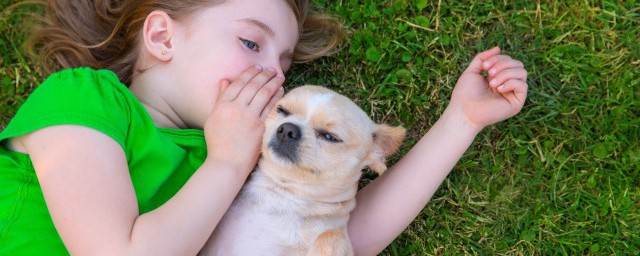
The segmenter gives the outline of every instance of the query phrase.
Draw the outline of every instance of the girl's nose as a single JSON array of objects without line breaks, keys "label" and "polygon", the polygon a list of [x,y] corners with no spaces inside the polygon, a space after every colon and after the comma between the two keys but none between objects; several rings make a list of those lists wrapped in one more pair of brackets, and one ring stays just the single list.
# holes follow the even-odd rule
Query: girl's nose
[{"label": "girl's nose", "polygon": [[275,66],[269,66],[275,69],[277,75],[284,77],[284,73],[282,69],[279,65]]},{"label": "girl's nose", "polygon": [[278,76],[279,75],[284,77],[284,72],[281,65],[279,61],[272,61],[268,62],[262,63],[260,64],[265,68],[271,68],[275,69],[276,72]]}]

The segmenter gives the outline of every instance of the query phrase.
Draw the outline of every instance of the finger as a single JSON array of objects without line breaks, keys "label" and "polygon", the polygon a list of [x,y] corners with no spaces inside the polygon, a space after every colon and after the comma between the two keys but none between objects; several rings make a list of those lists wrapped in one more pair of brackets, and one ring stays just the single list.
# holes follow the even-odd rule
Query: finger
[{"label": "finger", "polygon": [[493,56],[498,55],[499,55],[501,51],[499,47],[498,48],[497,46],[490,49],[480,53],[476,55],[465,71],[466,72],[472,72],[477,74],[481,74],[483,70],[482,67],[482,63],[487,59]]},{"label": "finger", "polygon": [[223,95],[223,99],[230,101],[234,100],[245,86],[247,85],[247,83],[261,72],[262,72],[262,66],[254,66],[241,73],[238,78],[233,81],[229,86]]},{"label": "finger", "polygon": [[279,89],[273,96],[269,101],[267,105],[262,111],[260,115],[260,119],[265,120],[268,116],[277,103],[279,101],[283,98],[284,94],[284,90],[282,86]]},{"label": "finger", "polygon": [[278,90],[280,90],[281,86],[285,80],[284,77],[276,76],[268,82],[257,92],[255,96],[249,104],[249,108],[257,115],[261,115],[262,111],[264,110],[266,105],[270,102],[270,100]]},{"label": "finger", "polygon": [[524,69],[524,66],[522,62],[515,60],[506,60],[502,61],[499,61],[493,64],[488,70],[489,77],[491,78],[503,70],[517,68]]},{"label": "finger", "polygon": [[488,70],[494,66],[495,64],[499,62],[512,60],[512,58],[510,56],[506,55],[494,55],[496,56],[492,56],[483,61],[482,65],[483,69],[484,70]]},{"label": "finger", "polygon": [[219,100],[223,98],[223,96],[230,85],[230,83],[228,80],[224,79],[223,78],[220,82],[218,89],[217,99]]},{"label": "finger", "polygon": [[270,68],[265,70],[250,80],[247,84],[238,95],[237,99],[239,103],[249,105],[258,92],[275,77],[277,73],[274,68]]},{"label": "finger", "polygon": [[489,58],[493,56],[498,55],[501,53],[501,49],[497,46],[494,47],[478,54],[477,57],[479,60],[484,61]]},{"label": "finger", "polygon": [[510,69],[502,70],[502,71],[498,73],[489,80],[489,83],[490,87],[494,88],[502,85],[507,81],[511,79],[520,79],[518,80],[526,81],[526,79],[527,73],[525,69],[521,68],[514,68]]},{"label": "finger", "polygon": [[499,92],[510,102],[512,106],[518,107],[518,111],[522,106],[526,98],[528,86],[526,82],[522,80],[516,79],[512,79],[505,82],[504,84],[497,88],[498,92]]}]

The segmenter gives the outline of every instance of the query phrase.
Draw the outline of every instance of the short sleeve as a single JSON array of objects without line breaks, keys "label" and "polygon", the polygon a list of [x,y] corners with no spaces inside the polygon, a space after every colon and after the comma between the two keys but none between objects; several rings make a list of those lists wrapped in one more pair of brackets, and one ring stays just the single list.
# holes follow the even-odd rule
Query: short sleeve
[{"label": "short sleeve", "polygon": [[35,89],[18,111],[6,128],[0,135],[0,142],[13,137],[18,137],[46,127],[58,125],[79,125],[94,129],[111,137],[124,148],[130,117],[129,107],[135,98],[126,86],[122,84],[114,73],[108,70],[95,70],[88,68],[75,68],[60,71],[49,76],[39,87]]}]

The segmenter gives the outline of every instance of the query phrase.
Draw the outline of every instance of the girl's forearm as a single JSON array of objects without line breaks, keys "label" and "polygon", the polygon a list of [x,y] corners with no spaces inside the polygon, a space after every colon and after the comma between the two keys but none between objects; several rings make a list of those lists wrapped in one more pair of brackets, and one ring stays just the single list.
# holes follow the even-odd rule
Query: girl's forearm
[{"label": "girl's forearm", "polygon": [[[242,186],[246,178],[241,172],[232,168],[225,168],[223,164],[206,161],[195,173],[177,194],[158,209],[142,215],[137,218],[133,227],[131,238],[132,251],[138,251],[135,247],[142,249],[144,255],[194,255],[200,250],[230,205]],[[148,251],[150,247],[162,250],[156,251]]]},{"label": "girl's forearm", "polygon": [[448,174],[473,141],[480,129],[470,125],[456,108],[449,107],[425,136],[393,167],[377,179],[358,192],[356,209],[352,212],[349,224],[349,233],[356,255],[376,255],[394,240],[415,218],[427,203]]},{"label": "girl's forearm", "polygon": [[140,216],[135,193],[131,182],[125,154],[120,145],[110,137],[98,131],[83,126],[62,125],[44,128],[16,139],[30,156],[49,211],[56,228],[71,255],[195,255],[202,247],[242,186],[249,171],[248,167],[243,167],[207,160],[178,192],[175,196],[158,208]]}]

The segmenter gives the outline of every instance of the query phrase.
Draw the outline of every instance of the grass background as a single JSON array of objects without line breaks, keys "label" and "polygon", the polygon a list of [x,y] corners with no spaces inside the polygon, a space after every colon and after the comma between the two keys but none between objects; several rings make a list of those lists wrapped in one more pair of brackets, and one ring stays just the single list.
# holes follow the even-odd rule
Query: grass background
[{"label": "grass background", "polygon": [[[332,56],[312,63],[295,66],[288,76],[289,86],[306,83],[326,85],[352,98],[377,121],[405,125],[410,133],[402,149],[405,153],[435,122],[446,106],[457,78],[476,53],[497,45],[506,53],[523,62],[529,73],[529,95],[523,111],[515,117],[486,129],[482,132],[422,212],[400,237],[384,251],[383,255],[464,254],[497,255],[577,255],[640,255],[640,38],[640,1],[587,0],[583,1],[460,1],[392,0],[388,1],[316,0],[318,8],[335,15],[344,22],[348,35],[339,52]],[[31,14],[30,8],[7,8],[16,0],[0,0],[0,63],[0,130],[4,127],[42,78],[19,47],[28,33],[23,19]]]}]

